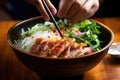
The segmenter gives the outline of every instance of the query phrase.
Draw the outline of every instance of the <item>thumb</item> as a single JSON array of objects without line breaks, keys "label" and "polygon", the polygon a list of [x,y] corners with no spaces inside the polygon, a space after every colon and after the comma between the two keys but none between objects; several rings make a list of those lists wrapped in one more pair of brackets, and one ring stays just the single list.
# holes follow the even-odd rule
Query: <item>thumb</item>
[{"label": "thumb", "polygon": [[52,14],[55,15],[57,12],[56,8],[54,6],[50,1],[51,0],[45,0],[45,1],[49,8]]}]

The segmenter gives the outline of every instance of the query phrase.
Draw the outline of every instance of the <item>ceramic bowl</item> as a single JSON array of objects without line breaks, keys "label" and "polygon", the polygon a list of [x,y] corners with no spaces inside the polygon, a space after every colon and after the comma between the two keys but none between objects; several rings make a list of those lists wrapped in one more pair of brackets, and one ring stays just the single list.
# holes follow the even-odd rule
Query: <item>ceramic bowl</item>
[{"label": "ceramic bowl", "polygon": [[41,17],[36,17],[32,18],[19,22],[10,28],[7,34],[7,40],[9,44],[14,51],[14,53],[19,60],[27,67],[38,74],[38,75],[42,76],[55,77],[68,77],[77,76],[82,74],[86,72],[96,66],[105,56],[114,39],[114,37],[113,33],[111,29],[105,25],[95,20],[94,20],[97,24],[101,26],[101,36],[100,36],[103,41],[104,41],[104,45],[101,50],[98,51],[88,55],[82,56],[84,57],[70,58],[52,58],[42,57],[32,54],[26,52],[18,48],[14,45],[14,40],[17,40],[21,31],[22,28],[27,29],[27,28],[32,26],[36,24],[37,23],[41,23],[45,22],[43,18]]}]

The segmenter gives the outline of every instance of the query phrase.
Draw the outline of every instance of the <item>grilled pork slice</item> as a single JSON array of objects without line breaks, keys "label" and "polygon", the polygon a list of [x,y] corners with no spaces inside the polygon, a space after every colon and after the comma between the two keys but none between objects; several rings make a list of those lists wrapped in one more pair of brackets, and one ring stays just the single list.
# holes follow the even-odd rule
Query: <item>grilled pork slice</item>
[{"label": "grilled pork slice", "polygon": [[71,46],[69,54],[64,55],[67,57],[77,57],[77,55],[81,54],[82,51],[85,46],[88,46],[84,43],[78,43],[80,44],[73,42],[75,43]]},{"label": "grilled pork slice", "polygon": [[39,53],[39,48],[41,44],[43,41],[43,39],[36,39],[35,44],[33,44],[33,45],[30,49],[30,53],[40,54]]},{"label": "grilled pork slice", "polygon": [[57,39],[53,41],[49,40],[45,40],[41,38],[38,38],[33,45],[30,50],[30,53],[36,54],[43,57],[50,57],[55,58],[62,57],[66,58],[73,57],[78,57],[82,55],[88,54],[93,52],[93,49],[89,47],[86,47],[88,46],[84,43],[79,43],[79,44],[73,41],[73,39],[67,38],[63,38]]},{"label": "grilled pork slice", "polygon": [[69,47],[65,47],[67,48],[61,53],[59,57],[67,58],[69,56],[67,56],[70,52],[70,50],[71,46],[67,46]]},{"label": "grilled pork slice", "polygon": [[56,57],[55,58],[60,56],[63,51],[65,51],[65,49],[69,47],[69,46],[73,44],[73,43],[72,39],[63,38],[62,40],[57,43],[61,43],[60,44],[52,49],[50,55],[48,56],[52,57]]}]

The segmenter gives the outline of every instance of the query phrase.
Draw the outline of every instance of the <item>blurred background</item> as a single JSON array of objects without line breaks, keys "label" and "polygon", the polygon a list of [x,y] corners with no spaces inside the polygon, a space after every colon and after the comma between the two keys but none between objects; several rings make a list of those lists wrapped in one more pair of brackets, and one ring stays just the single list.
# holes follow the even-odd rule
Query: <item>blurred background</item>
[{"label": "blurred background", "polygon": [[[7,20],[22,20],[33,17],[37,16],[41,15],[40,14],[34,6],[25,2],[25,0],[0,0],[0,21]],[[99,9],[93,17],[120,17],[120,0],[103,0],[102,4]],[[56,7],[58,10],[58,4],[59,0],[51,0],[51,1]]]}]

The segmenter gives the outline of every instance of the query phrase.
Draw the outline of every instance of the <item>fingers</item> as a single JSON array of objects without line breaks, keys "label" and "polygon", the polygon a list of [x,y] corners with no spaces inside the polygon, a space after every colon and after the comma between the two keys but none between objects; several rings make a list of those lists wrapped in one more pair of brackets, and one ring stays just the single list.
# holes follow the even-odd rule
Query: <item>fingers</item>
[{"label": "fingers", "polygon": [[71,19],[69,19],[71,23],[74,23],[81,20],[86,19],[94,15],[97,10],[98,10],[99,6],[99,4],[98,0],[87,0],[80,10],[77,14],[71,17]]},{"label": "fingers", "polygon": [[37,0],[36,4],[35,5],[38,10],[44,18],[44,19],[48,21],[49,19],[50,21],[50,19],[43,5],[41,0]]},{"label": "fingers", "polygon": [[[50,18],[47,13],[42,3],[42,0],[25,0],[28,2],[34,5],[38,10],[44,18],[45,20],[49,21],[50,19]],[[48,6],[48,7],[54,16],[57,12],[57,10],[56,9],[50,1],[51,0],[45,0],[45,1]]]},{"label": "fingers", "polygon": [[[66,1],[68,0],[61,0],[62,2],[60,4],[59,15],[61,11],[62,17],[60,16],[57,17],[63,18],[64,17],[68,19],[71,23],[75,23],[76,22],[90,17],[95,14],[96,10],[97,11],[99,7],[99,1],[97,0],[71,0],[69,1],[70,4],[67,3],[69,2],[65,2]],[[73,2],[70,2],[71,1]]]},{"label": "fingers", "polygon": [[[38,4],[38,7],[37,7],[39,11],[40,11],[42,15],[45,19],[45,20],[49,21],[50,19],[50,18],[43,5],[41,0],[39,0],[40,4],[40,7]],[[56,9],[50,1],[51,0],[45,0],[46,3],[52,14],[55,15],[57,11],[56,10]]]},{"label": "fingers", "polygon": [[66,16],[64,16],[68,19],[72,17],[76,14],[77,14],[77,13],[80,9],[80,7],[81,9],[84,4],[86,0],[76,0],[72,5],[70,9],[68,11]]},{"label": "fingers", "polygon": [[84,12],[83,13],[80,9],[76,14],[68,19],[70,23],[75,23],[81,20],[86,19],[88,15],[85,15]]},{"label": "fingers", "polygon": [[48,5],[49,8],[53,15],[54,15],[58,12],[57,11],[56,9],[50,1],[51,0],[45,0],[47,5]]},{"label": "fingers", "polygon": [[72,4],[73,4],[75,0],[68,0],[70,1],[66,0],[61,0],[59,5],[59,9],[57,17],[58,16],[60,18],[66,17],[65,16],[68,11],[68,9],[69,11]]},{"label": "fingers", "polygon": [[[84,19],[88,18],[95,14],[96,10],[97,11],[99,7],[99,0],[60,0],[59,9],[57,16],[60,18],[66,18],[71,22],[73,23],[81,20]],[[40,12],[45,19],[46,20],[50,20],[50,19],[42,3],[42,0],[25,0],[28,2],[36,6],[36,7]],[[45,0],[45,1],[53,15],[54,15],[58,12],[57,11],[56,9],[50,1],[51,0]]]},{"label": "fingers", "polygon": [[91,6],[90,14],[91,13],[95,14],[95,13],[99,8],[100,5],[99,0],[95,0],[97,1]]}]

